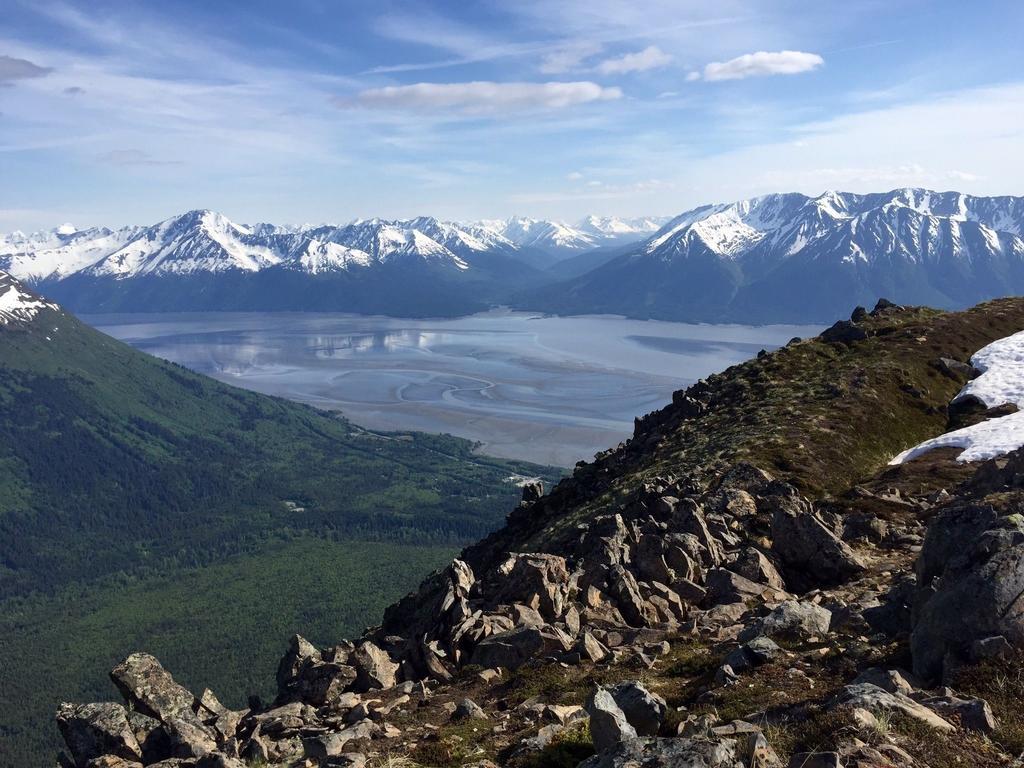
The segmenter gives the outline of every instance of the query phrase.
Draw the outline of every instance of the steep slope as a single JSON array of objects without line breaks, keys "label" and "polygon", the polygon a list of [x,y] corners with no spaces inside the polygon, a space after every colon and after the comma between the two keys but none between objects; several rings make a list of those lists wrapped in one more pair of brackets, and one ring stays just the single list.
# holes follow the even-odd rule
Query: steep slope
[{"label": "steep slope", "polygon": [[611,312],[633,316],[685,321],[796,322],[829,320],[851,303],[872,304],[883,295],[901,302],[956,308],[1024,290],[1024,241],[1020,237],[1022,198],[985,198],[915,189],[900,189],[868,195],[830,192],[812,199],[800,194],[770,195],[736,203],[701,207],[675,218],[642,246],[587,273],[534,294],[525,303],[530,308],[566,313]]},{"label": "steep slope", "polygon": [[[143,354],[90,328],[0,272],[0,629],[3,664],[0,683],[8,692],[0,709],[0,764],[33,765],[15,755],[37,754],[48,733],[38,727],[60,696],[96,688],[103,677],[83,662],[157,632],[175,636],[189,671],[215,674],[239,699],[252,690],[245,657],[274,653],[261,632],[279,621],[277,608],[253,603],[253,596],[270,590],[298,597],[312,575],[367,584],[364,594],[335,597],[294,617],[318,632],[356,630],[412,577],[400,564],[434,567],[456,547],[495,527],[518,490],[507,478],[544,470],[474,455],[469,442],[441,436],[374,434],[314,409],[232,388]],[[230,659],[209,627],[241,607],[252,643]],[[162,594],[169,603],[154,611],[153,594]],[[203,597],[193,604],[190,589],[199,589]]]},{"label": "steep slope", "polygon": [[[504,528],[472,547],[385,612],[383,623],[353,642],[342,640],[321,648],[295,635],[277,669],[277,699],[232,712],[207,691],[198,697],[179,686],[154,657],[133,653],[111,672],[127,707],[62,705],[56,717],[79,764],[102,752],[79,734],[119,734],[116,749],[149,765],[169,752],[123,734],[162,734],[199,765],[242,766],[241,759],[271,764],[362,765],[371,760],[430,766],[504,764],[525,768],[578,764],[583,768],[683,765],[725,767],[1010,765],[1024,747],[1023,694],[1024,614],[1019,607],[1024,572],[1024,451],[970,466],[940,451],[896,467],[886,465],[896,452],[959,424],[993,415],[949,403],[976,373],[966,361],[980,349],[1024,330],[1024,300],[1012,298],[953,314],[881,303],[870,313],[860,309],[813,340],[798,340],[676,393],[670,406],[637,420],[634,438],[578,469],[546,495],[530,484]],[[136,725],[137,710],[156,719]]]}]

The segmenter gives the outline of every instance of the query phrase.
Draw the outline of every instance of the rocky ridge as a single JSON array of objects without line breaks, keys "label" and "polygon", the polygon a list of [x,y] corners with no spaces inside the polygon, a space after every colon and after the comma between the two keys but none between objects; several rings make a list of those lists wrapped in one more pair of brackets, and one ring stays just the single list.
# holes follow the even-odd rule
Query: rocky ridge
[{"label": "rocky ridge", "polygon": [[[62,705],[56,717],[71,753],[64,760],[81,768],[179,768],[250,765],[477,764],[624,766],[826,766],[1005,765],[1024,752],[1024,717],[1017,702],[1024,689],[1018,666],[1024,646],[1024,452],[974,465],[957,465],[940,451],[898,467],[856,457],[851,435],[831,423],[823,431],[817,398],[871,408],[907,431],[895,443],[986,416],[945,406],[968,378],[971,349],[1024,327],[1024,302],[1014,299],[951,316],[881,303],[872,313],[859,310],[815,340],[801,341],[676,394],[671,405],[638,421],[635,438],[578,470],[549,493],[531,484],[503,529],[467,551],[386,612],[382,624],[358,639],[321,648],[294,636],[277,670],[278,698],[231,710],[208,691],[194,696],[150,656],[135,653],[110,673],[126,704]],[[777,423],[745,422],[737,437],[707,442],[690,455],[678,444],[748,406],[775,420],[780,387],[791,396],[797,383],[806,401],[790,412],[786,435],[800,434],[792,452],[770,447]],[[737,383],[772,375],[790,356],[820,355],[837,394],[817,390],[816,369],[804,365],[802,380],[771,378],[761,391]],[[868,370],[896,360],[902,368],[901,399],[882,404]],[[853,467],[797,460],[827,443],[847,446]],[[847,410],[846,430],[862,432],[873,416]],[[878,430],[859,439],[873,443],[889,439]],[[847,389],[846,372],[862,385]],[[948,355],[950,343],[968,347]]]}]

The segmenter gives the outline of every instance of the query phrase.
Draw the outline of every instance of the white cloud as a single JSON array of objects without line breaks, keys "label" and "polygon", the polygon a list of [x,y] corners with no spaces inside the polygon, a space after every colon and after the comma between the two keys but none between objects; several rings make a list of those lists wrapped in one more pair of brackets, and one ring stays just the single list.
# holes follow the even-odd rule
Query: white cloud
[{"label": "white cloud", "polygon": [[357,102],[367,107],[422,110],[453,109],[472,114],[501,111],[562,108],[589,102],[618,99],[623,95],[620,89],[604,87],[592,82],[554,82],[540,83],[518,82],[502,83],[486,81],[476,81],[461,83],[421,83],[364,90],[357,95]]},{"label": "white cloud", "polygon": [[604,74],[621,74],[645,71],[666,66],[673,61],[673,57],[656,46],[652,45],[638,52],[626,54],[622,56],[605,60],[598,65],[598,71]]},{"label": "white cloud", "polygon": [[724,62],[713,62],[706,65],[703,74],[704,80],[713,81],[734,80],[758,76],[798,74],[814,70],[824,64],[824,59],[818,54],[785,50],[776,52],[761,51],[740,56]]},{"label": "white cloud", "polygon": [[567,174],[566,177],[567,180],[574,181],[582,180],[585,176],[581,172],[575,171]]},{"label": "white cloud", "polygon": [[685,78],[687,82],[691,82],[696,81],[701,79],[701,74],[696,71],[691,71],[687,73],[686,78]]}]

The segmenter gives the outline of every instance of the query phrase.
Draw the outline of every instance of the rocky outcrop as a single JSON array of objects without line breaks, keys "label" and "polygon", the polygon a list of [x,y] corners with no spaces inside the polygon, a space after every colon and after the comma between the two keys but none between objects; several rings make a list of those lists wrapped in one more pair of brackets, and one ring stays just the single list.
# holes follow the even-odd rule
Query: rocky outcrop
[{"label": "rocky outcrop", "polygon": [[924,678],[935,679],[954,672],[959,665],[981,660],[993,646],[1024,650],[1024,520],[1015,504],[1008,508],[997,499],[994,503],[984,500],[989,493],[1019,486],[1024,472],[1024,452],[1018,451],[1005,461],[991,462],[981,468],[971,483],[972,498],[946,506],[929,525],[916,568],[918,588],[915,601],[911,645],[915,672]]}]

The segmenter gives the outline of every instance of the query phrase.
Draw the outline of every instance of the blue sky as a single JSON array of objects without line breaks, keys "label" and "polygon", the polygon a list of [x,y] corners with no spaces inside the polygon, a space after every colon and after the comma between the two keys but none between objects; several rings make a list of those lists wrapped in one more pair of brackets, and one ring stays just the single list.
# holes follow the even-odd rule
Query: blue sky
[{"label": "blue sky", "polygon": [[315,222],[425,214],[461,219],[521,215],[574,219],[586,214],[670,215],[700,204],[777,191],[879,190],[907,184],[988,194],[1024,194],[1024,3],[903,0],[834,2],[534,0],[471,2],[331,2],[327,0],[150,2],[63,2],[0,0],[0,230],[94,224],[150,223],[192,207],[215,208],[240,221]]}]

